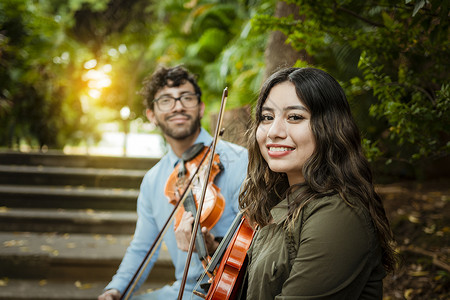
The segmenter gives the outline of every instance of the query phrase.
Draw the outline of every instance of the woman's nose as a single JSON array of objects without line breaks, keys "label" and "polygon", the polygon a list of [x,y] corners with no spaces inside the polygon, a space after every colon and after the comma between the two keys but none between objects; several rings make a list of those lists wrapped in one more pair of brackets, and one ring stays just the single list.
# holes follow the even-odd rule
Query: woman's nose
[{"label": "woman's nose", "polygon": [[286,138],[287,134],[286,133],[286,128],[285,124],[282,119],[276,118],[275,118],[271,124],[269,128],[267,133],[267,137],[271,139],[272,141],[277,139],[278,138]]}]

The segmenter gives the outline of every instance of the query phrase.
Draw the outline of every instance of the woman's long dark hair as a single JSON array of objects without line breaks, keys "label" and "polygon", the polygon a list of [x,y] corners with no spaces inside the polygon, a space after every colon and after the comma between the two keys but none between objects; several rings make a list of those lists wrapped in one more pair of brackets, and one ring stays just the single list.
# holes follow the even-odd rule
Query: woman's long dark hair
[{"label": "woman's long dark hair", "polygon": [[393,239],[388,220],[379,195],[375,192],[372,180],[372,173],[368,162],[363,153],[359,131],[351,114],[350,107],[343,90],[337,81],[329,74],[321,70],[313,68],[287,68],[277,72],[267,79],[262,88],[258,98],[255,112],[256,116],[248,133],[249,162],[247,178],[245,182],[239,199],[240,205],[250,220],[261,226],[267,225],[271,220],[270,210],[297,186],[289,186],[286,174],[272,172],[261,154],[256,138],[256,132],[261,120],[261,110],[271,90],[274,86],[283,82],[291,82],[295,87],[297,96],[308,109],[311,115],[310,126],[315,139],[316,147],[312,155],[305,163],[303,170],[305,182],[301,184],[302,190],[297,197],[289,197],[289,209],[288,220],[291,225],[296,221],[303,206],[332,192],[339,194],[344,201],[352,206],[362,204],[368,209],[377,230],[383,252],[383,263],[387,271],[393,271],[396,259],[391,243]]}]

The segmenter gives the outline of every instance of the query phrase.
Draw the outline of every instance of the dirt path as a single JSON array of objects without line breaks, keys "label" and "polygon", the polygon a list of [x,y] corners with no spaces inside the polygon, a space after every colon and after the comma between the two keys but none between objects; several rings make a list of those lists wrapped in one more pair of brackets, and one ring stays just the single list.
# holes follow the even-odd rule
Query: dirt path
[{"label": "dirt path", "polygon": [[401,264],[395,274],[388,275],[384,282],[385,287],[384,300],[404,299],[411,300],[422,299],[426,300],[441,299],[450,299],[450,180],[420,182],[405,182],[388,185],[382,185],[377,187],[378,192],[382,195],[387,213],[392,226],[397,244],[397,249],[401,257]]}]

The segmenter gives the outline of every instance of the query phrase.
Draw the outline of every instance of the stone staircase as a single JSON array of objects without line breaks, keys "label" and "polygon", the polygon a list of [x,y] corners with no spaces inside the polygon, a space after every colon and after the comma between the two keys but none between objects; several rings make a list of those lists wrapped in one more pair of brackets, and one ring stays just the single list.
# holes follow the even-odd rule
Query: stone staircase
[{"label": "stone staircase", "polygon": [[[146,171],[156,163],[157,159],[71,155],[57,153],[23,153],[2,151],[0,155],[0,299],[96,299],[115,272],[132,237],[136,220],[136,202],[140,183]],[[146,283],[137,293],[156,288],[173,280],[173,267],[166,251],[161,251],[160,256]]]}]

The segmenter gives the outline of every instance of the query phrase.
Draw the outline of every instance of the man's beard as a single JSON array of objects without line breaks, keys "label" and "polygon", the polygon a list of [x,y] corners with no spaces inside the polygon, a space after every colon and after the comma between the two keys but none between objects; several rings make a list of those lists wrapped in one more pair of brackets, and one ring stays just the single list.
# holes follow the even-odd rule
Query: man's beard
[{"label": "man's beard", "polygon": [[158,125],[163,133],[165,135],[166,135],[171,138],[177,140],[183,140],[193,135],[199,129],[201,125],[200,120],[201,119],[197,118],[188,126],[190,127],[179,128],[166,126],[166,122],[160,122],[158,119]]}]

